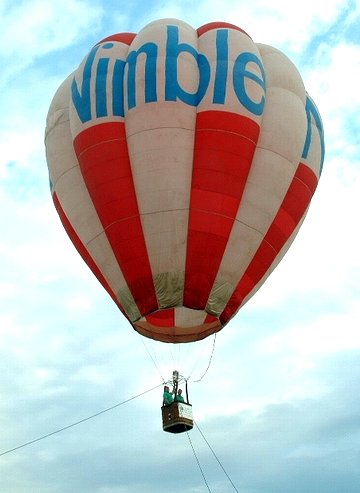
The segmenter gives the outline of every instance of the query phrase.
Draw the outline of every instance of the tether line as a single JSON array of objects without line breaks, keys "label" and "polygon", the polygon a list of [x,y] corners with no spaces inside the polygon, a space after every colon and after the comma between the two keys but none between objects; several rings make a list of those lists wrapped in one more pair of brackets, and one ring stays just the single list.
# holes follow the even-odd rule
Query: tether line
[{"label": "tether line", "polygon": [[239,493],[236,487],[231,479],[225,469],[216,455],[214,451],[207,440],[204,435],[195,421],[194,422],[194,423],[207,445],[217,461],[220,466],[231,484],[236,492]]},{"label": "tether line", "polygon": [[3,452],[0,455],[1,456],[5,455],[20,449],[37,442],[54,435],[87,421],[103,414],[110,411],[143,395],[162,386],[164,384],[162,383],[150,389],[130,398],[110,407],[78,421],[47,434],[30,441],[22,444],[18,446]]},{"label": "tether line", "polygon": [[187,430],[187,434],[189,441],[191,447],[196,461],[200,471],[205,483],[208,490],[211,493],[211,491],[201,466],[197,456],[194,448],[189,434]]}]

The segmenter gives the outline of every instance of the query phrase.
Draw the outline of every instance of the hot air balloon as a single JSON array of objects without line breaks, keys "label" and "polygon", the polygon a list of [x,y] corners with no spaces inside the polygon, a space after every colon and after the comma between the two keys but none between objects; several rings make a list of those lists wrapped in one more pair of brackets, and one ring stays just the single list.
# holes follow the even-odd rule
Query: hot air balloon
[{"label": "hot air balloon", "polygon": [[286,253],[302,224],[318,182],[324,159],[324,139],[321,118],[313,101],[307,93],[298,70],[284,54],[270,46],[254,43],[247,33],[234,25],[218,22],[205,25],[196,30],[180,20],[164,19],[147,24],[138,34],[123,33],[110,36],[94,46],[76,70],[60,86],[51,104],[47,119],[45,142],[53,200],[66,231],[82,257],[136,331],[151,339],[175,343],[197,341],[221,330],[261,286]]}]

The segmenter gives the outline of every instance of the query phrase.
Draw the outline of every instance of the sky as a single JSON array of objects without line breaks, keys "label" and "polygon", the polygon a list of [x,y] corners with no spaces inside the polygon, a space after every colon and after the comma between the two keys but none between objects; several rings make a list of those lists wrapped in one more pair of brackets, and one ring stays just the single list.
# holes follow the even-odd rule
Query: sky
[{"label": "sky", "polygon": [[[358,216],[360,208],[360,34],[360,3],[350,0],[305,0],[295,3],[282,0],[222,1],[84,0],[0,0],[0,104],[0,491],[8,493],[130,493],[142,491],[197,493],[205,492],[278,493],[358,493],[360,489],[360,274]],[[115,32],[137,32],[149,22],[166,17],[180,18],[196,28],[210,21],[228,21],[244,29],[255,42],[269,44],[283,51],[296,65],[323,118],[326,150],[324,169],[308,215],[292,247],[265,284],[218,336],[190,346],[176,347],[145,341],[136,334],[79,256],[62,227],[51,200],[44,146],[44,129],[48,109],[57,88],[98,41]],[[191,432],[178,435],[163,433],[161,419],[161,385],[175,369],[190,373],[189,390],[196,425]],[[109,411],[71,427],[67,427],[112,407]]]}]

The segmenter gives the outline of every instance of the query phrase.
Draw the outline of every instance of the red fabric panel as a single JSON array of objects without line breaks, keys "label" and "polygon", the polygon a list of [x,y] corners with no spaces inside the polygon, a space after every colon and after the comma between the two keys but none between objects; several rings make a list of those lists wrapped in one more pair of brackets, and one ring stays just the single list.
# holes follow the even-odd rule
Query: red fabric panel
[{"label": "red fabric panel", "polygon": [[196,309],[204,309],[219,268],[238,209],[251,165],[254,152],[259,133],[259,126],[247,117],[223,111],[205,111],[198,114],[196,128],[190,207],[185,282],[184,301],[185,306]]},{"label": "red fabric panel", "polygon": [[218,29],[235,29],[235,30],[243,32],[245,34],[250,37],[246,32],[237,26],[235,25],[224,22],[213,22],[204,25],[197,29],[198,38],[199,37],[203,34],[211,30]]},{"label": "red fabric panel", "polygon": [[240,281],[228,303],[220,317],[220,321],[225,325],[237,311],[244,299],[264,276],[280,251],[294,231],[306,211],[317,185],[318,179],[314,172],[301,162],[298,168],[287,193],[275,218],[244,275]]},{"label": "red fabric panel", "polygon": [[133,33],[117,33],[119,34],[114,34],[107,37],[102,40],[95,45],[95,46],[101,44],[105,42],[113,42],[111,41],[121,42],[125,44],[130,45],[135,37],[137,35]]},{"label": "red fabric panel", "polygon": [[158,308],[149,260],[142,228],[133,181],[126,143],[124,124],[120,122],[112,122],[94,126],[81,132],[74,140],[74,146],[85,182],[102,225],[131,292],[142,315],[152,312]]},{"label": "red fabric panel", "polygon": [[174,327],[175,325],[175,312],[174,308],[169,308],[171,309],[167,309],[156,312],[153,314],[147,316],[146,319],[149,323],[157,327]]},{"label": "red fabric panel", "polygon": [[215,316],[208,314],[207,313],[205,320],[204,319],[204,324],[216,322],[218,320]]}]

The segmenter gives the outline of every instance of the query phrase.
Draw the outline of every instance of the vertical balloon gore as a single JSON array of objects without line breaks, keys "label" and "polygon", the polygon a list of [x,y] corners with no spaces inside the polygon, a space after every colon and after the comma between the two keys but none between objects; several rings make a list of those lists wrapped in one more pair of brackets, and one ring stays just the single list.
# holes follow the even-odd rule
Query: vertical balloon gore
[{"label": "vertical balloon gore", "polygon": [[300,75],[290,59],[273,47],[254,43],[245,31],[230,24],[213,22],[195,30],[183,21],[164,19],[145,26],[138,34],[124,33],[110,36],[93,47],[75,72],[66,79],[55,95],[48,114],[46,132],[46,150],[54,203],[67,232],[80,254],[135,329],[144,336],[166,342],[189,342],[199,340],[222,329],[263,283],[288,250],[304,218],[317,185],[324,159],[324,138],[321,118],[315,105],[306,92]]}]

